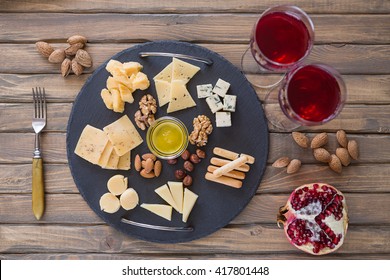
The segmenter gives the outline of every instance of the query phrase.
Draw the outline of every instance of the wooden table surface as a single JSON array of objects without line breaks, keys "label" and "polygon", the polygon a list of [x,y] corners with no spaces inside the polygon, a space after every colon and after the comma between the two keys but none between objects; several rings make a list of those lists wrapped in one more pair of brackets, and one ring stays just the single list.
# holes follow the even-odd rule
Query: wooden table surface
[{"label": "wooden table surface", "polygon": [[[336,253],[320,258],[333,259],[390,259],[390,2],[385,0],[308,1],[296,0],[295,4],[305,10],[314,22],[316,35],[314,48],[308,60],[330,63],[344,75],[348,92],[347,104],[338,118],[323,126],[303,129],[310,136],[319,131],[328,131],[331,140],[328,148],[335,150],[335,131],[343,129],[359,143],[361,156],[339,175],[329,170],[326,165],[317,163],[310,153],[291,143],[291,134],[270,128],[270,149],[267,168],[257,193],[245,210],[227,226],[207,237],[188,243],[169,245],[151,243],[128,237],[105,224],[88,206],[79,193],[69,171],[65,149],[66,127],[72,104],[81,87],[94,69],[114,54],[137,43],[163,39],[179,40],[199,44],[219,53],[238,66],[242,54],[247,46],[251,29],[257,18],[268,6],[284,3],[276,0],[254,1],[250,0],[182,1],[175,0],[57,1],[22,0],[1,0],[0,8],[0,259],[142,259],[146,258],[179,259],[237,258],[244,259],[309,259],[314,257],[303,253],[289,244],[282,230],[276,226],[275,219],[279,206],[283,205],[294,188],[304,183],[316,181],[328,182],[344,192],[349,206],[350,224],[345,243]],[[31,127],[32,105],[31,87],[45,87],[48,98],[48,123],[42,136],[43,153],[45,161],[46,211],[41,221],[36,221],[31,211],[31,161],[34,138]],[[64,79],[59,73],[58,65],[51,64],[36,51],[34,43],[40,40],[51,42],[56,46],[64,45],[68,37],[75,34],[83,34],[89,39],[88,50],[93,57],[94,67],[77,78],[74,74]],[[288,176],[285,171],[270,166],[275,159],[284,155],[301,159],[304,164],[298,173]],[[257,90],[259,98],[264,100],[265,92]]]}]

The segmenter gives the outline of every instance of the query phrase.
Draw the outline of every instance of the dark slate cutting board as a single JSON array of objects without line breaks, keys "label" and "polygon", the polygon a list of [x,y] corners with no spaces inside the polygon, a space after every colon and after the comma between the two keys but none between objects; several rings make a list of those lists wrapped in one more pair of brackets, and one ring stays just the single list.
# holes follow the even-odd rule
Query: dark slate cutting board
[{"label": "dark slate cutting board", "polygon": [[[143,51],[166,52],[185,54],[212,59],[214,63],[210,66],[194,61],[187,61],[202,68],[186,85],[198,106],[169,114],[182,120],[186,125],[189,132],[193,131],[192,119],[200,114],[205,114],[213,121],[214,130],[205,149],[207,158],[197,165],[193,173],[194,182],[190,190],[200,195],[186,224],[181,221],[181,215],[174,210],[170,222],[140,207],[127,211],[121,208],[118,212],[111,214],[100,211],[99,200],[102,194],[108,192],[106,184],[109,178],[117,173],[128,177],[129,185],[138,192],[140,203],[159,203],[166,204],[153,190],[169,181],[175,181],[174,171],[182,166],[182,159],[175,167],[163,162],[163,171],[159,178],[151,179],[143,179],[133,167],[134,155],[148,152],[145,139],[146,131],[138,131],[145,141],[131,152],[132,168],[128,171],[105,170],[86,161],[73,153],[83,128],[88,124],[101,129],[123,116],[106,108],[100,96],[101,89],[105,87],[109,74],[105,69],[106,62],[98,68],[86,82],[75,100],[67,128],[67,152],[70,169],[75,182],[81,194],[93,210],[107,223],[117,229],[133,237],[154,242],[169,243],[186,242],[206,236],[225,226],[242,211],[254,195],[260,183],[266,164],[268,152],[268,130],[262,107],[253,88],[242,73],[233,65],[221,56],[205,48],[192,44],[174,41],[159,41],[136,45],[111,57],[122,62],[133,61],[140,62],[144,67],[142,71],[148,75],[152,85],[145,91],[134,92],[135,103],[125,105],[125,113],[134,122],[134,114],[138,108],[138,102],[144,94],[149,93],[157,99],[153,77],[173,60],[168,57],[154,57],[140,58],[138,54]],[[212,156],[212,149],[217,146],[237,152],[253,155],[256,159],[240,190],[204,180],[204,176]],[[232,84],[227,94],[237,95],[237,105],[236,112],[232,114],[232,128],[215,128],[215,119],[204,99],[197,99],[196,85],[210,83],[215,85],[219,77]],[[191,232],[167,232],[142,228],[122,223],[121,217],[143,223],[167,226],[183,226],[190,225],[195,229]],[[156,118],[167,115],[165,106],[157,110]],[[189,145],[189,151],[194,152],[196,147]]]}]

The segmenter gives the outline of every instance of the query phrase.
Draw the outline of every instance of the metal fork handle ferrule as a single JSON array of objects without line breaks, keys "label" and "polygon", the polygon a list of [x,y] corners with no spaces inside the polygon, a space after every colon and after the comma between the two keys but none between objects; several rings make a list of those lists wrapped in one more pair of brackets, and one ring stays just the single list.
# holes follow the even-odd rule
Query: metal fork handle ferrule
[{"label": "metal fork handle ferrule", "polygon": [[200,57],[182,54],[171,53],[159,52],[140,52],[139,55],[141,57],[155,56],[174,57],[179,58],[192,60],[204,63],[207,65],[212,65],[213,63],[213,61],[209,59]]},{"label": "metal fork handle ferrule", "polygon": [[38,133],[36,133],[35,136],[35,149],[33,153],[33,158],[41,158],[40,143],[40,138]]}]

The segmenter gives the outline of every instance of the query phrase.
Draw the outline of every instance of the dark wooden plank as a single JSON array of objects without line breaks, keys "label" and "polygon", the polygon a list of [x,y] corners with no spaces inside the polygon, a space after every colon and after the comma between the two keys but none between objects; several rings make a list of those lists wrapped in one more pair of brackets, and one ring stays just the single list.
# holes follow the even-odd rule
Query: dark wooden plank
[{"label": "dark wooden plank", "polygon": [[[260,194],[275,193],[290,193],[296,187],[315,180],[323,182],[328,182],[332,184],[342,191],[348,193],[378,193],[389,192],[390,172],[390,164],[361,164],[352,166],[344,169],[342,175],[337,175],[324,164],[306,164],[301,167],[299,172],[295,174],[287,174],[285,169],[279,169],[271,166],[267,166],[261,183],[258,192]],[[0,193],[5,194],[23,194],[31,192],[31,164],[2,164],[0,167]],[[45,164],[45,189],[46,193],[78,193],[78,189],[75,185],[70,173],[69,167],[65,164]]]},{"label": "dark wooden plank", "polygon": [[[37,221],[34,217],[33,212],[28,210],[31,208],[31,195],[17,195],[5,194],[0,196],[0,219],[2,223],[21,224],[34,224],[32,223],[47,224],[55,223],[62,224],[100,224],[104,223],[89,207],[80,194],[46,194],[46,202],[45,213],[41,220]],[[376,194],[372,193],[344,193],[347,203],[349,211],[350,225],[390,225],[388,214],[390,210],[390,185],[387,183],[387,189],[389,193]],[[272,224],[276,223],[276,217],[279,207],[285,205],[290,194],[263,194],[261,195],[256,195],[242,213],[231,222],[232,225],[241,224],[254,224],[263,223]],[[15,209],[24,209],[24,211],[15,211]],[[375,200],[375,204],[371,203]]]},{"label": "dark wooden plank", "polygon": [[[5,147],[0,150],[0,163],[30,163],[34,142],[34,134],[30,133],[0,133],[0,147]],[[360,155],[359,164],[366,163],[388,163],[390,156],[390,150],[381,147],[387,147],[389,140],[389,135],[368,134],[366,135],[360,134],[349,135],[349,139],[355,139],[359,144]],[[301,159],[304,164],[316,162],[310,150],[305,150],[296,145],[291,139],[291,134],[270,133],[270,150],[267,162],[271,163],[281,156],[288,156],[292,158],[296,158]],[[65,133],[44,133],[41,138],[42,142],[44,161],[51,163],[66,163],[66,156]],[[335,151],[337,146],[334,133],[329,133],[329,142],[327,146],[330,151]],[[307,134],[311,139],[314,134]]]},{"label": "dark wooden plank", "polygon": [[[313,62],[324,62],[331,65],[344,74],[390,74],[390,62],[388,54],[390,51],[390,45],[356,45],[347,44],[343,45],[316,45],[308,59],[308,63]],[[20,74],[43,73],[59,73],[59,65],[48,63],[47,59],[40,55],[33,44],[0,44],[0,53],[6,53],[6,56],[0,56],[0,73],[16,73]],[[127,49],[135,44],[89,44],[86,49],[92,56],[94,63],[93,67],[84,72],[89,73],[119,51]],[[247,47],[247,44],[199,44],[220,54],[241,69],[241,58]],[[57,48],[66,44],[54,44]],[[86,79],[82,75],[79,79],[84,81]],[[23,57],[23,63],[20,63],[20,57]]]},{"label": "dark wooden plank", "polygon": [[[29,42],[42,40],[61,41],[72,35],[79,33],[85,34],[91,42],[128,42],[170,39],[197,42],[221,42],[238,43],[249,42],[249,36],[253,26],[260,14],[219,14],[153,15],[109,14],[105,13],[93,14],[45,13],[3,13],[0,18],[0,24],[7,33],[0,33],[0,42]],[[315,28],[316,43],[334,43],[385,44],[390,42],[389,15],[363,15],[359,14],[347,15],[330,14],[326,15],[315,15],[311,15]]]},{"label": "dark wooden plank", "polygon": [[[66,253],[149,253],[161,254],[166,253],[195,254],[227,254],[231,253],[242,254],[258,254],[270,252],[289,253],[300,252],[287,241],[283,230],[274,225],[249,225],[224,228],[209,236],[192,242],[176,244],[160,244],[143,241],[128,237],[106,225],[87,226],[37,225],[0,225],[0,230],[2,237],[0,248],[0,253],[53,253],[57,252]],[[344,254],[390,254],[389,242],[390,234],[390,226],[351,226],[348,230],[345,242],[337,253]]]},{"label": "dark wooden plank", "polygon": [[[53,2],[30,0],[21,1],[7,0],[2,0],[0,7],[0,12],[63,12],[84,13],[101,12],[128,13],[204,13],[235,12],[255,12],[260,13],[269,7],[280,4],[285,4],[285,1],[265,0],[261,1],[245,0],[241,0],[238,6],[236,0],[220,0],[210,1],[204,0],[190,1],[170,0],[166,1],[154,0],[149,0],[146,5],[144,0],[132,0],[134,1],[120,0],[112,1],[108,4],[104,1],[96,1],[92,0],[76,1]],[[384,0],[374,0],[368,1],[360,0],[336,1],[318,0],[314,3],[311,1],[301,0],[297,0],[293,3],[309,13],[386,13],[390,12],[390,5],[388,1]]]},{"label": "dark wooden plank", "polygon": [[[71,75],[65,78],[58,74],[33,74],[35,75],[22,74],[18,75],[14,74],[0,74],[0,102],[31,102],[31,87],[37,85],[43,85],[46,89],[46,94],[48,102],[73,102],[85,81],[90,75],[88,74],[80,76]],[[347,104],[390,104],[390,96],[387,91],[390,87],[390,75],[343,75],[346,84],[348,95],[347,100]],[[273,75],[256,75],[248,74],[247,77],[250,80],[257,78],[264,79],[265,83],[269,82],[277,76]],[[263,100],[268,91],[255,88],[260,99]]]}]

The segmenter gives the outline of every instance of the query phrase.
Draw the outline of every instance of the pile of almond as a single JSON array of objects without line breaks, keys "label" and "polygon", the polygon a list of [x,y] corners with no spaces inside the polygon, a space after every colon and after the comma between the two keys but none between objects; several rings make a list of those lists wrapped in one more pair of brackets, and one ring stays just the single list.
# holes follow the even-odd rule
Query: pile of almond
[{"label": "pile of almond", "polygon": [[146,153],[141,156],[137,154],[135,158],[134,164],[135,166],[136,171],[140,172],[140,175],[144,178],[149,179],[157,177],[159,177],[161,173],[162,169],[162,165],[161,161],[157,160],[156,156],[151,153]]},{"label": "pile of almond", "polygon": [[[339,145],[334,154],[332,154],[324,147],[328,142],[328,134],[325,132],[318,134],[310,141],[308,137],[304,134],[299,132],[293,132],[292,136],[295,142],[302,148],[311,148],[315,159],[320,162],[327,163],[333,172],[341,173],[343,166],[348,166],[351,162],[351,160],[357,160],[359,156],[358,145],[355,140],[348,140],[346,133],[342,130],[338,130],[336,134],[337,141]],[[298,171],[301,165],[300,161],[296,159],[291,160],[287,157],[281,157],[274,162],[272,166],[278,168],[287,167],[287,173],[294,173]]]},{"label": "pile of almond", "polygon": [[56,49],[48,43],[43,41],[40,41],[35,44],[38,51],[45,57],[47,57],[49,62],[58,64],[61,63],[61,73],[63,77],[68,76],[71,71],[78,76],[82,74],[84,68],[88,68],[92,66],[92,61],[91,57],[87,51],[83,49],[85,47],[87,40],[84,36],[79,35],[75,35],[68,38],[67,43],[68,41],[69,46],[65,48],[60,48]]}]

